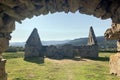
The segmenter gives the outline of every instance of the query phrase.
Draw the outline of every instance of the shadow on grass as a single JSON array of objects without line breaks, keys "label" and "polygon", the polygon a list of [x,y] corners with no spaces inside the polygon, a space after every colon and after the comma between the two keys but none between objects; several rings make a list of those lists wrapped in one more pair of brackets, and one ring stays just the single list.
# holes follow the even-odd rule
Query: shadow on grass
[{"label": "shadow on grass", "polygon": [[44,58],[40,57],[33,57],[29,58],[25,58],[24,60],[28,62],[36,63],[39,64],[43,64],[44,62]]},{"label": "shadow on grass", "polygon": [[79,61],[87,61],[85,59],[81,58],[74,58],[70,60]]},{"label": "shadow on grass", "polygon": [[[66,58],[60,59],[56,59],[54,60],[59,60],[68,59],[76,61],[86,61],[86,59],[89,59],[97,61],[109,61],[109,57],[100,57],[96,58]],[[43,64],[44,62],[44,58],[38,57],[31,57],[33,58],[28,58],[24,59],[25,61],[39,64]],[[54,58],[49,58],[52,59]]]},{"label": "shadow on grass", "polygon": [[100,57],[96,58],[74,58],[71,60],[80,61],[86,61],[86,59],[88,59],[98,61],[109,61],[109,57]]},{"label": "shadow on grass", "polygon": [[99,61],[109,61],[109,57],[100,57],[96,58],[90,58],[88,59]]},{"label": "shadow on grass", "polygon": [[47,57],[47,58],[55,60],[60,60],[58,61],[62,60],[66,60],[65,59],[69,60],[80,61],[86,61],[85,58],[77,57],[73,58],[69,58],[65,57],[60,59]]}]

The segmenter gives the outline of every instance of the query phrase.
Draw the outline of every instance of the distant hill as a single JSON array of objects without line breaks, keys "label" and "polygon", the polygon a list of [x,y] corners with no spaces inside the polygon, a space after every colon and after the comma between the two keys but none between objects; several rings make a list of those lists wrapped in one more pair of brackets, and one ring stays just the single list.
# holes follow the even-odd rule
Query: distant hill
[{"label": "distant hill", "polygon": [[9,46],[22,47],[26,46],[25,45],[25,42],[10,42]]},{"label": "distant hill", "polygon": [[[103,37],[105,36],[99,36],[98,38],[97,36],[97,41],[100,48],[107,48],[105,49],[110,48],[116,48],[116,40],[108,40],[108,41]],[[77,38],[79,39],[75,39],[68,42],[68,44],[71,44],[75,46],[87,45],[88,39],[89,38]]]},{"label": "distant hill", "polygon": [[[61,41],[42,41],[42,45],[56,45],[68,43],[70,40],[65,40]],[[13,46],[24,47],[26,43],[24,42],[11,42],[9,46]]]},{"label": "distant hill", "polygon": [[[58,45],[71,44],[75,46],[78,46],[87,45],[88,38],[77,38],[79,39],[70,40],[56,41],[42,41],[42,44],[45,45]],[[108,40],[110,41],[105,40],[104,36],[99,36],[98,38],[97,36],[97,41],[100,49],[109,49],[107,48],[111,49],[116,48],[116,40]],[[15,46],[24,47],[25,46],[25,42],[13,42],[9,44],[11,45],[9,46]]]},{"label": "distant hill", "polygon": [[56,45],[68,43],[70,40],[64,40],[62,41],[42,41],[42,44],[45,45]]}]

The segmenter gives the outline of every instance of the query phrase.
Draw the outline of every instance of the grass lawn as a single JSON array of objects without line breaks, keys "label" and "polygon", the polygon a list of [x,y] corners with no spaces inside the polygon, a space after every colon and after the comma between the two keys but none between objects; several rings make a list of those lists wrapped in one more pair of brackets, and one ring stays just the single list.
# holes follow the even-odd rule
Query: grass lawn
[{"label": "grass lawn", "polygon": [[40,63],[39,58],[32,58],[32,60],[28,61],[24,61],[23,58],[23,52],[20,52],[16,53],[4,53],[3,55],[7,60],[6,66],[6,70],[8,74],[8,80],[120,80],[120,78],[109,74],[109,56],[113,53],[99,53],[99,58],[95,60],[85,59],[69,60],[71,59],[55,60],[46,58],[45,61],[45,63],[41,64]]}]

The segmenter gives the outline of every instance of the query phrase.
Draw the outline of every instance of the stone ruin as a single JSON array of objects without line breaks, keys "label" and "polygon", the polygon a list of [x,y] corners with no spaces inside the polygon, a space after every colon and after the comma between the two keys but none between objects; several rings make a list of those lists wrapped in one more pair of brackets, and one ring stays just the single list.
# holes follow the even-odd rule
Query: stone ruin
[{"label": "stone ruin", "polygon": [[87,58],[97,58],[98,56],[98,47],[96,38],[92,27],[90,27],[88,42],[88,45],[80,46],[74,46],[70,44],[66,44],[61,46],[53,46],[55,45],[47,46],[42,46],[39,36],[37,32],[37,29],[34,29],[27,41],[25,47],[25,58],[34,57],[44,57],[44,55],[47,57],[55,59],[71,58],[73,58],[77,56]]},{"label": "stone ruin", "polygon": [[54,46],[52,45],[47,47],[46,54],[45,56],[51,58],[58,59],[69,58],[73,58],[77,56],[85,58],[97,58],[98,56],[98,47],[96,38],[92,27],[90,27],[89,36],[88,41],[88,45],[80,46],[74,46],[70,44],[66,44],[61,46]]},{"label": "stone ruin", "polygon": [[50,58],[57,59],[62,59],[66,57],[69,58],[73,58],[73,46],[69,44],[61,46],[56,46],[52,45],[47,47],[46,51],[46,55],[45,56]]},{"label": "stone ruin", "polygon": [[[113,39],[118,40],[118,43],[120,43],[120,4],[120,0],[0,0],[0,12],[1,16],[0,17],[0,66],[5,66],[1,63],[6,63],[6,59],[5,61],[2,57],[2,53],[7,49],[9,45],[10,35],[15,29],[15,21],[22,23],[21,21],[25,19],[26,18],[32,18],[33,16],[37,16],[42,15],[40,14],[47,15],[48,13],[63,12],[67,13],[69,12],[76,13],[74,12],[78,11],[83,14],[92,15],[98,18],[105,19],[111,18],[112,22],[112,28],[109,28],[105,33],[106,40],[107,39]],[[1,76],[0,74],[0,80],[6,80],[8,79],[4,77],[7,77],[4,73],[5,70],[1,71],[0,72],[0,73],[5,76]],[[112,58],[117,58],[118,62],[117,64],[120,63],[119,60],[119,55],[117,55],[113,57]],[[109,62],[112,63],[117,62],[115,61]],[[120,66],[114,65],[112,66],[117,67],[115,66],[119,67]],[[118,74],[120,75],[117,70],[117,76]],[[0,67],[0,70],[4,69]],[[119,54],[119,49],[118,52]],[[111,59],[111,57],[109,58]]]},{"label": "stone ruin", "polygon": [[34,28],[34,29],[26,42],[25,46],[25,50],[24,59],[26,59],[32,57],[39,57],[44,58],[44,55],[42,53],[42,44],[38,33],[36,28]]}]

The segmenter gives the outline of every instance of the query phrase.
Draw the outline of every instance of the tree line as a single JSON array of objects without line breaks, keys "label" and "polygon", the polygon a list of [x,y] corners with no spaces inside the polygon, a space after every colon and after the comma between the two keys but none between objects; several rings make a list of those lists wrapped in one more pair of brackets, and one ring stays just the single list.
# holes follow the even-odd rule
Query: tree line
[{"label": "tree line", "polygon": [[4,52],[22,52],[26,49],[23,47],[16,46],[18,47],[14,46],[9,46],[9,48]]}]

